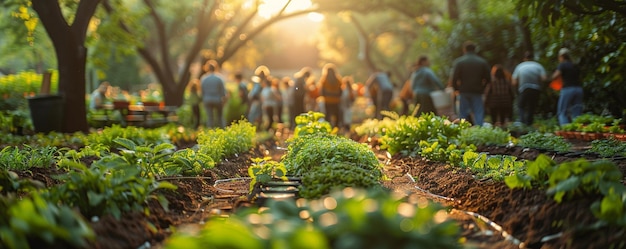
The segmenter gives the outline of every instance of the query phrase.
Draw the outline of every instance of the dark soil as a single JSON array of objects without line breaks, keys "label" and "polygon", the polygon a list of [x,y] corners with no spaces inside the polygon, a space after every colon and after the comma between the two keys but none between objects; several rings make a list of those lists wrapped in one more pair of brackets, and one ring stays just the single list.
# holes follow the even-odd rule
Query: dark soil
[{"label": "dark soil", "polygon": [[[376,140],[358,139],[370,142],[374,150],[385,163],[386,173],[391,179],[383,184],[393,190],[411,196],[415,195],[424,196],[452,207],[451,217],[458,220],[469,247],[480,248],[608,248],[621,246],[625,248],[626,232],[623,228],[605,227],[596,230],[588,229],[596,220],[588,207],[601,196],[585,196],[558,204],[541,190],[511,190],[502,182],[476,180],[470,173],[439,163],[430,162],[421,158],[394,157],[388,159],[385,152],[377,151]],[[150,215],[128,214],[118,220],[111,217],[102,217],[91,223],[97,235],[97,239],[90,248],[158,248],[174,229],[197,229],[212,216],[225,215],[240,206],[254,205],[247,201],[246,195],[249,185],[245,179],[251,158],[269,156],[277,160],[284,152],[282,141],[288,134],[282,134],[283,138],[266,142],[247,153],[226,160],[213,169],[207,171],[201,176],[189,178],[172,178],[166,180],[178,186],[177,191],[162,191],[170,203],[167,212],[156,202],[150,202]],[[598,159],[593,155],[574,153],[556,153],[516,147],[484,147],[479,150],[495,154],[515,155],[519,158],[533,160],[540,153],[547,154],[559,162],[585,157],[591,160]],[[58,183],[49,176],[59,173],[53,170],[36,168],[27,173],[19,173],[23,177],[29,177],[43,182],[49,186]],[[626,176],[626,160],[614,160],[622,171]],[[232,181],[217,181],[229,178],[237,179]]]}]

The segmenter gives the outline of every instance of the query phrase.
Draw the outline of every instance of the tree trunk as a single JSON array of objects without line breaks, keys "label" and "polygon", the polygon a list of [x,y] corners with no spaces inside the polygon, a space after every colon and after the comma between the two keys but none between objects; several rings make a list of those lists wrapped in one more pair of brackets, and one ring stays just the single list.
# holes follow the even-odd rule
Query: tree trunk
[{"label": "tree trunk", "polygon": [[451,20],[458,20],[459,18],[459,13],[458,4],[457,0],[448,0],[447,3],[449,16]]},{"label": "tree trunk", "polygon": [[100,0],[86,1],[80,1],[76,11],[72,25],[68,25],[62,14],[58,1],[46,0],[32,0],[32,7],[37,13],[44,27],[54,46],[57,59],[59,75],[59,94],[65,98],[63,109],[64,117],[61,132],[65,133],[82,132],[88,132],[88,125],[86,117],[86,105],[85,101],[86,85],[85,73],[87,50],[84,44],[86,36],[86,31],[90,20],[93,16]]}]

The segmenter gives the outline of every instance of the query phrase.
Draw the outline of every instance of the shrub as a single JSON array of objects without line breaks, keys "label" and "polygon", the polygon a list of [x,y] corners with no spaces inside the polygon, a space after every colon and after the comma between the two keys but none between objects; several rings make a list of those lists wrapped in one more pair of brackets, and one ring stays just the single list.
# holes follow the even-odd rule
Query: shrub
[{"label": "shrub", "polygon": [[332,190],[340,190],[349,187],[367,189],[379,187],[381,186],[378,178],[369,171],[348,162],[338,162],[323,165],[314,168],[309,172],[302,176],[299,196],[303,198],[312,199],[319,198],[324,195],[331,193]]},{"label": "shrub", "polygon": [[288,151],[283,157],[282,161],[290,174],[297,176],[303,176],[307,174],[315,168],[334,163],[351,163],[371,173],[377,179],[382,178],[381,165],[373,151],[365,145],[346,138],[328,134],[319,134],[315,135],[308,135],[296,137],[289,142]]},{"label": "shrub", "polygon": [[212,158],[214,162],[221,162],[224,157],[231,157],[241,153],[246,152],[253,148],[254,144],[254,138],[256,134],[256,127],[247,121],[240,121],[232,124],[224,129],[217,128],[204,131],[198,134],[198,145],[199,147],[198,152],[208,155]]}]

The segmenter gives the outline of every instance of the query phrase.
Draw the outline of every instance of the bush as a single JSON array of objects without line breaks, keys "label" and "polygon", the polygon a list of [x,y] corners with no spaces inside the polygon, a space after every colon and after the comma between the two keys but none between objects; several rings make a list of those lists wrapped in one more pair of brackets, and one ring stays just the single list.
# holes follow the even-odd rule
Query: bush
[{"label": "bush", "polygon": [[333,163],[350,163],[371,173],[377,179],[382,178],[381,165],[373,151],[365,145],[346,138],[328,134],[317,134],[315,135],[307,135],[296,137],[289,142],[288,151],[283,157],[282,161],[285,165],[289,173],[298,176],[303,176],[311,172],[314,168]]}]

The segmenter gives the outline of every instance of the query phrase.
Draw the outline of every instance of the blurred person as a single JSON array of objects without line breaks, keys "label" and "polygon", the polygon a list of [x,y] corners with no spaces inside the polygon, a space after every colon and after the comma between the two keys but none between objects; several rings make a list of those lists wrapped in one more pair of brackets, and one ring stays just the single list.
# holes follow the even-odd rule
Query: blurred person
[{"label": "blurred person", "polygon": [[583,110],[583,92],[582,83],[580,80],[580,69],[572,62],[569,49],[563,48],[559,50],[558,57],[559,63],[556,70],[552,75],[552,79],[555,80],[561,77],[562,83],[562,87],[560,91],[560,94],[557,105],[557,115],[558,121],[560,126],[573,122],[571,121],[581,114]]},{"label": "blurred person", "polygon": [[320,96],[323,97],[323,103],[324,113],[327,119],[333,127],[337,127],[340,123],[341,115],[339,104],[342,93],[342,78],[340,74],[339,74],[335,65],[331,63],[328,63],[323,66],[322,73],[318,86],[320,91]]},{"label": "blurred person", "polygon": [[374,104],[375,110],[375,117],[378,119],[382,119],[381,111],[387,110],[386,111],[390,110],[390,105],[393,95],[393,85],[390,78],[390,72],[376,72],[371,75],[366,82],[365,85],[372,100]]},{"label": "blurred person", "polygon": [[200,88],[199,81],[195,80],[190,83],[189,92],[189,96],[188,101],[192,111],[192,127],[197,129],[200,125],[201,116],[200,115],[200,104],[202,101],[202,99],[200,95]]},{"label": "blurred person", "polygon": [[542,65],[535,61],[533,61],[533,54],[527,51],[524,55],[523,62],[517,65],[512,74],[512,84],[517,87],[519,95],[517,102],[517,106],[519,114],[519,121],[524,124],[529,126],[533,124],[534,120],[534,114],[539,100],[540,94],[543,88],[543,83],[548,80],[546,71]]},{"label": "blurred person", "polygon": [[338,128],[345,129],[345,131],[350,131],[350,127],[352,122],[352,106],[355,99],[355,95],[354,91],[352,87],[354,81],[352,76],[345,76],[342,80],[342,93],[340,99],[340,111],[342,114],[342,118]]},{"label": "blurred person", "polygon": [[279,108],[282,98],[279,88],[279,80],[274,78],[266,80],[262,84],[263,88],[261,94],[261,100],[263,112],[268,122],[267,126],[264,130],[268,131],[273,128],[274,123],[279,120],[277,116],[280,115]]},{"label": "blurred person", "polygon": [[399,98],[402,103],[403,107],[402,108],[402,115],[409,115],[410,111],[410,107],[414,97],[412,90],[412,87],[411,76],[418,68],[418,67],[417,63],[416,63],[412,65],[410,69],[410,73],[408,78],[403,85],[399,93]]},{"label": "blurred person", "polygon": [[[286,120],[289,124],[291,126],[295,118],[293,110],[294,100],[293,98],[294,94],[294,81],[289,77],[283,77],[281,81],[282,106],[281,110],[283,114],[287,116]],[[282,120],[285,121],[285,119]]]},{"label": "blurred person", "polygon": [[248,98],[250,102],[250,108],[248,114],[248,121],[255,125],[258,129],[262,129],[262,117],[263,113],[262,106],[261,93],[263,89],[263,84],[268,84],[264,82],[267,81],[270,74],[270,71],[268,67],[263,64],[255,69],[255,75],[252,80],[253,86],[248,95]]},{"label": "blurred person", "polygon": [[445,87],[441,81],[437,77],[430,67],[430,62],[427,56],[420,56],[416,66],[417,69],[411,74],[411,87],[414,98],[414,103],[420,105],[418,112],[416,113],[418,117],[423,113],[433,113],[437,116],[437,111],[430,93],[436,90],[443,90]]},{"label": "blurred person", "polygon": [[217,128],[215,127],[224,128],[225,126],[225,121],[223,115],[223,109],[226,99],[225,81],[217,74],[219,70],[218,63],[214,60],[210,60],[205,63],[204,68],[206,72],[201,78],[201,87],[202,99],[207,117],[207,127],[212,128]]},{"label": "blurred person", "polygon": [[492,79],[485,89],[485,105],[489,110],[492,121],[495,126],[504,126],[508,120],[512,120],[512,112],[514,96],[514,91],[512,86],[506,75],[505,71],[501,65],[497,64],[492,67]]},{"label": "blurred person", "polygon": [[[476,54],[476,45],[470,41],[466,41],[463,46],[464,55],[454,60],[450,84],[458,94],[459,102],[459,118],[469,120],[472,124],[481,126],[483,125],[485,112],[484,108],[483,95],[486,86],[490,81],[490,68],[486,60]],[[469,117],[473,114],[473,120]]]},{"label": "blurred person", "polygon": [[311,68],[307,67],[303,67],[300,71],[294,74],[295,80],[293,88],[293,94],[290,98],[294,101],[291,107],[292,116],[290,120],[290,125],[291,129],[295,129],[295,117],[303,113],[307,112],[305,106],[308,90],[308,81],[311,75]]},{"label": "blurred person", "polygon": [[90,96],[90,101],[89,108],[93,110],[102,108],[105,103],[109,89],[111,86],[109,82],[105,81],[100,84],[96,90],[94,90]]},{"label": "blurred person", "polygon": [[245,108],[244,111],[244,116],[247,117],[249,112],[250,104],[248,98],[249,91],[247,82],[244,80],[243,75],[240,71],[234,75],[235,80],[238,85],[238,94],[240,101],[241,105]]}]

